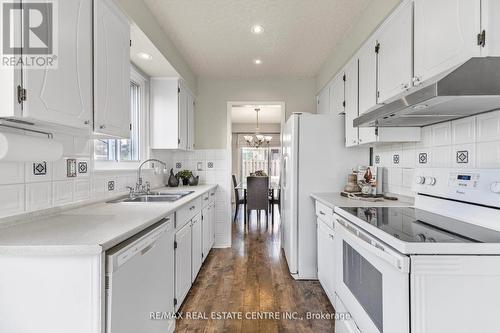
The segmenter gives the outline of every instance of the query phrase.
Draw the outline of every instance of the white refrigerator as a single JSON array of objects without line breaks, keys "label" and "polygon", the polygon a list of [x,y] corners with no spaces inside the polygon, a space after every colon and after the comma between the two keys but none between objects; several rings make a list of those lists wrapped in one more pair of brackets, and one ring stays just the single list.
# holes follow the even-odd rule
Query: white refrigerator
[{"label": "white refrigerator", "polygon": [[343,188],[347,181],[347,176],[357,165],[368,165],[369,159],[369,149],[360,147],[354,148],[345,148],[344,117],[339,115],[326,115],[302,113],[295,113],[287,120],[282,137],[283,153],[282,157],[281,194],[281,235],[282,245],[291,275],[296,279],[317,279],[317,257],[316,220],[314,202],[309,194],[323,192],[340,192]]}]

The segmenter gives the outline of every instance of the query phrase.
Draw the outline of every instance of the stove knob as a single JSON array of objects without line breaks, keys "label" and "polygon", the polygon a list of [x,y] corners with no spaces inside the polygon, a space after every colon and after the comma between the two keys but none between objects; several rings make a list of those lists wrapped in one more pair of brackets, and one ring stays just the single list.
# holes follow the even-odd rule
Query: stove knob
[{"label": "stove knob", "polygon": [[435,185],[436,181],[437,180],[433,177],[426,177],[425,179],[425,183],[429,185]]},{"label": "stove knob", "polygon": [[500,182],[495,182],[491,184],[490,188],[491,192],[495,193],[500,194]]},{"label": "stove knob", "polygon": [[416,183],[419,184],[424,184],[426,180],[425,177],[419,176],[417,176],[416,179]]}]

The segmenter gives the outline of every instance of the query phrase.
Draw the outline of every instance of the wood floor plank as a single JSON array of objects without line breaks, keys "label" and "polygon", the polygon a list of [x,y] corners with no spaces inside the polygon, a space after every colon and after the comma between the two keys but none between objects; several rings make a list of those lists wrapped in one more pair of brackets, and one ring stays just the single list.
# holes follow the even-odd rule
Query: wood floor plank
[{"label": "wood floor plank", "polygon": [[[335,313],[318,281],[296,281],[290,276],[280,241],[279,214],[276,208],[274,226],[263,217],[259,226],[255,214],[251,216],[248,228],[243,226],[243,214],[233,225],[231,249],[213,249],[207,258],[193,286],[180,309],[182,313],[194,312],[207,318],[191,319],[184,317],[176,322],[176,332],[227,332],[231,333],[276,332],[334,332],[334,320],[317,320],[305,318],[307,312],[322,313]],[[288,319],[283,316],[286,311],[304,319]],[[278,313],[279,319],[262,317],[270,313]],[[228,313],[234,313],[232,317],[222,317]]]}]

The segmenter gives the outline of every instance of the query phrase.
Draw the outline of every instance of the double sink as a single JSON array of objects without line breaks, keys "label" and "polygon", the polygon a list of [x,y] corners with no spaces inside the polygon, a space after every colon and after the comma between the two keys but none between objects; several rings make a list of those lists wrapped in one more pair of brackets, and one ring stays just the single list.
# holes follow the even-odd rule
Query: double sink
[{"label": "double sink", "polygon": [[108,203],[132,202],[143,202],[147,203],[152,202],[174,202],[194,192],[195,191],[180,191],[176,192],[164,191],[152,191],[152,192],[132,197],[128,196],[111,201]]}]

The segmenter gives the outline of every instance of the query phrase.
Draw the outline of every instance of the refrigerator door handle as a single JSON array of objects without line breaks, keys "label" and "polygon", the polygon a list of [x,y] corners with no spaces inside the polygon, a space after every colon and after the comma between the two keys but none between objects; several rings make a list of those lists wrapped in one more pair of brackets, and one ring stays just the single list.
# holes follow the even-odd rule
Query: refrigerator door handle
[{"label": "refrigerator door handle", "polygon": [[281,179],[282,179],[282,187],[285,188],[286,188],[286,177],[287,161],[288,157],[287,154],[284,154],[283,157],[283,163]]}]

